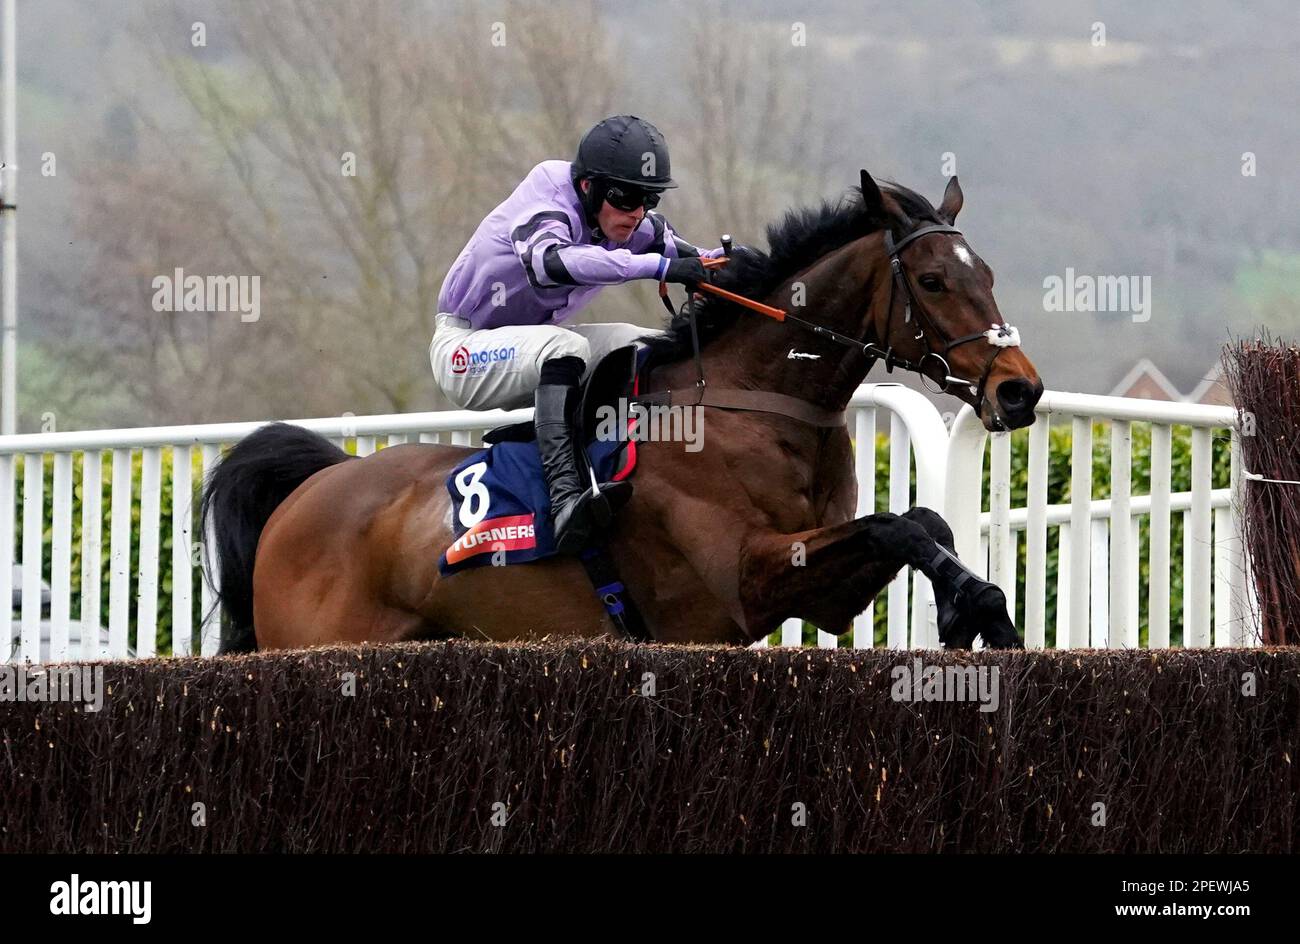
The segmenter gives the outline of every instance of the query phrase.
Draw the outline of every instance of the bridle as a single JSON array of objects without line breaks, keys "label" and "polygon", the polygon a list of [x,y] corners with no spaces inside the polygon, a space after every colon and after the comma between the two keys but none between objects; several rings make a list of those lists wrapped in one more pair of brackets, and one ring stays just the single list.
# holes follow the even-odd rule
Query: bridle
[{"label": "bridle", "polygon": [[[948,340],[911,289],[900,254],[905,247],[924,236],[935,234],[963,235],[959,229],[949,224],[932,224],[917,229],[896,242],[891,231],[885,230],[884,245],[889,258],[892,277],[884,338],[886,346],[883,350],[875,343],[862,341],[787,314],[785,318],[840,344],[860,349],[871,361],[882,360],[890,374],[896,366],[937,383],[926,370],[927,361],[938,360],[944,379],[935,393],[945,392],[953,385],[966,386],[976,398],[976,409],[984,402],[986,382],[997,358],[1006,348],[1020,346],[1019,330],[1005,323],[992,325],[987,330]],[[947,356],[955,347],[983,339],[996,348],[977,380],[953,376]],[[915,361],[900,357],[893,352],[893,325],[896,295],[901,291],[904,297],[904,324],[911,323],[913,308],[917,314],[916,333],[912,339],[924,342],[927,352]],[[940,353],[934,350],[927,335],[927,329],[945,345]]]},{"label": "bridle", "polygon": [[[932,358],[938,361],[942,370],[943,382],[938,393],[954,385],[966,385],[981,405],[984,400],[984,390],[995,360],[1005,349],[1020,346],[1019,330],[1005,323],[991,325],[989,329],[948,341],[914,293],[907,278],[900,254],[905,247],[922,237],[933,234],[963,235],[959,229],[949,224],[933,224],[916,229],[895,243],[891,230],[885,229],[884,246],[889,256],[892,278],[885,333],[886,349],[882,351],[878,346],[868,343],[861,345],[865,354],[874,359],[883,359],[888,373],[898,366],[932,380],[925,370],[926,362]],[[896,294],[900,289],[904,295],[904,324],[910,323],[913,309],[917,312],[917,332],[912,339],[924,342],[926,353],[916,362],[900,358],[893,354],[892,329]],[[996,348],[977,381],[952,376],[948,356],[955,347],[983,339]],[[941,352],[934,351],[926,334],[927,330],[945,344]]]},{"label": "bridle", "polygon": [[[1020,346],[1019,330],[1005,323],[991,325],[987,330],[948,340],[911,289],[900,254],[904,248],[922,237],[935,234],[963,235],[959,229],[949,224],[932,224],[918,228],[895,242],[891,230],[885,229],[884,245],[889,257],[892,278],[887,313],[884,349],[872,341],[863,341],[706,282],[698,283],[698,289],[724,298],[782,322],[789,321],[833,342],[859,350],[873,362],[882,359],[889,374],[896,366],[937,383],[926,371],[926,364],[932,358],[938,360],[944,379],[937,392],[944,392],[954,385],[965,385],[976,398],[976,410],[984,404],[987,381],[997,357],[1007,348]],[[953,376],[947,357],[955,347],[981,339],[996,349],[987,361],[977,381]],[[892,337],[895,300],[900,290],[904,296],[904,324],[911,323],[913,308],[917,314],[916,333],[912,339],[924,342],[927,352],[914,362],[894,354]],[[765,409],[769,412],[779,412],[819,425],[843,424],[843,415],[820,417],[801,415],[795,398],[774,394],[743,392],[752,405],[740,406],[738,400],[727,408],[744,409]],[[705,386],[697,330],[693,312],[689,304],[683,308],[689,319],[698,379],[696,387],[702,397]],[[784,402],[787,406],[769,409],[752,404],[760,402],[760,398]],[[926,329],[944,344],[941,353],[933,350]],[[660,294],[672,315],[677,315],[667,298],[666,284],[660,283]],[[641,397],[648,403],[652,396],[678,402],[672,392]],[[723,236],[724,247],[730,256],[730,236]],[[698,397],[694,402],[709,404]],[[723,391],[738,396],[741,392]],[[994,406],[994,417],[1000,421]],[[711,405],[725,406],[720,401]]]}]

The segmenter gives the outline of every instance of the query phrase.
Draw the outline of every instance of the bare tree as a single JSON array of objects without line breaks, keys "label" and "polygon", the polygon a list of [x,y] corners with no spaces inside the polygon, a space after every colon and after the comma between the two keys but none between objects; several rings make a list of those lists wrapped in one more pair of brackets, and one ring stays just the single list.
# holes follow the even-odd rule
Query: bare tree
[{"label": "bare tree", "polygon": [[820,59],[794,42],[786,24],[743,26],[716,13],[699,17],[686,70],[688,88],[687,153],[700,178],[701,214],[716,227],[726,227],[740,239],[753,241],[762,234],[764,225],[792,205],[803,204],[825,195],[832,155],[825,142],[827,130],[816,118],[813,72]]},{"label": "bare tree", "polygon": [[[190,45],[190,18],[174,3],[155,3],[137,28],[149,63],[176,96],[176,109],[136,107],[140,139],[133,160],[105,165],[83,200],[82,232],[98,243],[84,293],[101,316],[93,328],[103,342],[82,369],[110,370],[127,383],[140,418],[202,419],[313,413],[400,411],[446,405],[428,373],[427,349],[441,279],[478,221],[538,159],[567,155],[590,118],[581,85],[553,75],[555,62],[542,54],[563,30],[599,68],[603,26],[591,2],[536,10],[515,3],[506,14],[504,44],[496,41],[495,23],[470,4],[432,7],[410,0],[374,5],[308,3],[304,0],[234,0],[213,27],[231,47],[224,59],[197,53]],[[155,312],[149,304],[149,281],[176,268],[195,274],[237,273],[260,276],[262,317],[250,324],[229,313]],[[587,73],[609,95],[611,79]]]}]

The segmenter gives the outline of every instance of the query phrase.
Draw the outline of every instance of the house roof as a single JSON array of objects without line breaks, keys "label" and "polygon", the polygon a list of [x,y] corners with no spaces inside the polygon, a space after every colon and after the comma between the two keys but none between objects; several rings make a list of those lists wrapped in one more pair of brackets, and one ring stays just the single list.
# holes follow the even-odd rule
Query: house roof
[{"label": "house roof", "polygon": [[1198,381],[1187,394],[1182,394],[1170,379],[1148,358],[1143,357],[1136,362],[1110,392],[1110,396],[1126,396],[1144,380],[1153,385],[1170,401],[1196,403],[1205,402],[1228,403],[1230,399],[1223,381],[1221,364],[1217,362],[1201,375]]},{"label": "house roof", "polygon": [[[1222,364],[1216,362],[1188,394],[1186,399],[1191,402],[1202,402],[1213,388],[1223,384]],[[1227,400],[1226,386],[1225,384],[1223,396]]]},{"label": "house roof", "polygon": [[1143,357],[1137,361],[1124,377],[1114,386],[1109,395],[1114,396],[1123,396],[1144,376],[1148,377],[1164,392],[1170,401],[1182,401],[1184,397],[1157,366],[1149,358]]}]

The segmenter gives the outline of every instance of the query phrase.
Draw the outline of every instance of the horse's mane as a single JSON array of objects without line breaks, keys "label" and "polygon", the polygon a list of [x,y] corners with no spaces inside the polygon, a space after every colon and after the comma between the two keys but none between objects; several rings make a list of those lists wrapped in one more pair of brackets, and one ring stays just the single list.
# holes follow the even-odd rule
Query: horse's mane
[{"label": "horse's mane", "polygon": [[[894,182],[881,182],[881,189],[903,213],[906,219],[891,219],[866,211],[860,187],[854,187],[837,204],[825,200],[818,206],[789,210],[782,219],[767,226],[769,252],[736,250],[727,265],[714,273],[714,284],[753,299],[764,299],[789,278],[814,264],[817,260],[852,241],[889,226],[911,228],[913,224],[945,222],[925,197]],[[691,357],[692,345],[689,321],[679,315],[672,319],[665,334],[647,336],[645,341],[649,349],[647,368]],[[701,349],[729,328],[745,309],[716,296],[706,295],[694,305]]]}]

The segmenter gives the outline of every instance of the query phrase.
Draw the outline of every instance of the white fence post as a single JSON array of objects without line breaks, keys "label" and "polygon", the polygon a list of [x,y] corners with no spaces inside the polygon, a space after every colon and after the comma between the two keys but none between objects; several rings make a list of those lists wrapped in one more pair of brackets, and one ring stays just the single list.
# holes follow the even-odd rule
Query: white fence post
[{"label": "white fence post", "polygon": [[[200,561],[205,562],[212,571],[202,579],[200,596],[201,616],[199,646],[200,655],[207,656],[217,654],[220,640],[220,615],[216,604],[219,587],[218,567],[219,557],[214,535],[210,527],[200,535]],[[201,449],[201,471],[205,482],[220,457],[220,446],[214,443],[204,443]]]},{"label": "white fence post", "polygon": [[1041,648],[1045,647],[1047,539],[1046,513],[1048,490],[1048,462],[1050,450],[1050,417],[1042,416],[1030,427],[1028,472],[1029,476],[1027,500],[1025,600],[1025,645],[1029,648]]},{"label": "white fence post", "polygon": [[1202,647],[1210,645],[1211,567],[1211,514],[1210,493],[1211,435],[1209,428],[1193,428],[1192,433],[1192,506],[1190,518],[1190,533],[1189,554],[1184,573],[1184,598],[1187,603],[1188,620],[1184,632],[1184,647]]},{"label": "white fence post", "polygon": [[59,452],[54,454],[53,484],[53,514],[51,548],[52,557],[51,568],[50,645],[49,658],[52,662],[69,661],[70,602],[71,598],[72,478],[72,454],[67,452]]},{"label": "white fence post", "polygon": [[1091,463],[1091,449],[1092,441],[1091,418],[1076,416],[1072,422],[1071,486],[1071,562],[1072,566],[1068,628],[1068,648],[1087,648],[1090,644],[1090,624],[1091,546],[1093,538],[1090,515],[1092,482]]},{"label": "white fence post", "polygon": [[22,662],[41,662],[42,577],[43,565],[43,453],[31,452],[24,455],[22,586],[21,629],[20,649]]},{"label": "white fence post", "polygon": [[142,449],[140,536],[138,554],[136,607],[137,617],[136,655],[143,659],[156,655],[159,576],[159,543],[161,483],[161,448],[155,446]]},{"label": "white fence post", "polygon": [[1136,647],[1138,626],[1130,624],[1130,561],[1137,558],[1137,548],[1131,541],[1131,452],[1132,436],[1131,425],[1128,421],[1116,420],[1111,425],[1111,464],[1110,475],[1111,495],[1109,563],[1110,573],[1109,619],[1104,645],[1111,648]]},{"label": "white fence post", "polygon": [[1148,610],[1149,628],[1149,646],[1154,647],[1168,647],[1170,640],[1170,602],[1171,568],[1170,545],[1171,520],[1170,507],[1171,479],[1171,426],[1161,423],[1152,425],[1151,438],[1150,511],[1149,530],[1150,536]]},{"label": "white fence post", "polygon": [[81,627],[81,651],[79,655],[82,660],[101,659],[107,654],[106,642],[101,633],[102,545],[102,455],[98,449],[88,449],[83,453],[82,470],[82,528],[81,595],[78,616]]},{"label": "white fence post", "polygon": [[109,658],[120,659],[128,657],[130,601],[129,597],[131,541],[132,469],[132,449],[128,447],[111,450],[112,464],[110,541]]},{"label": "white fence post", "polygon": [[172,560],[172,655],[189,655],[193,652],[192,631],[192,580],[193,576],[192,537],[193,526],[192,471],[193,452],[191,447],[178,445],[172,448],[172,521],[171,526],[173,547]]}]

